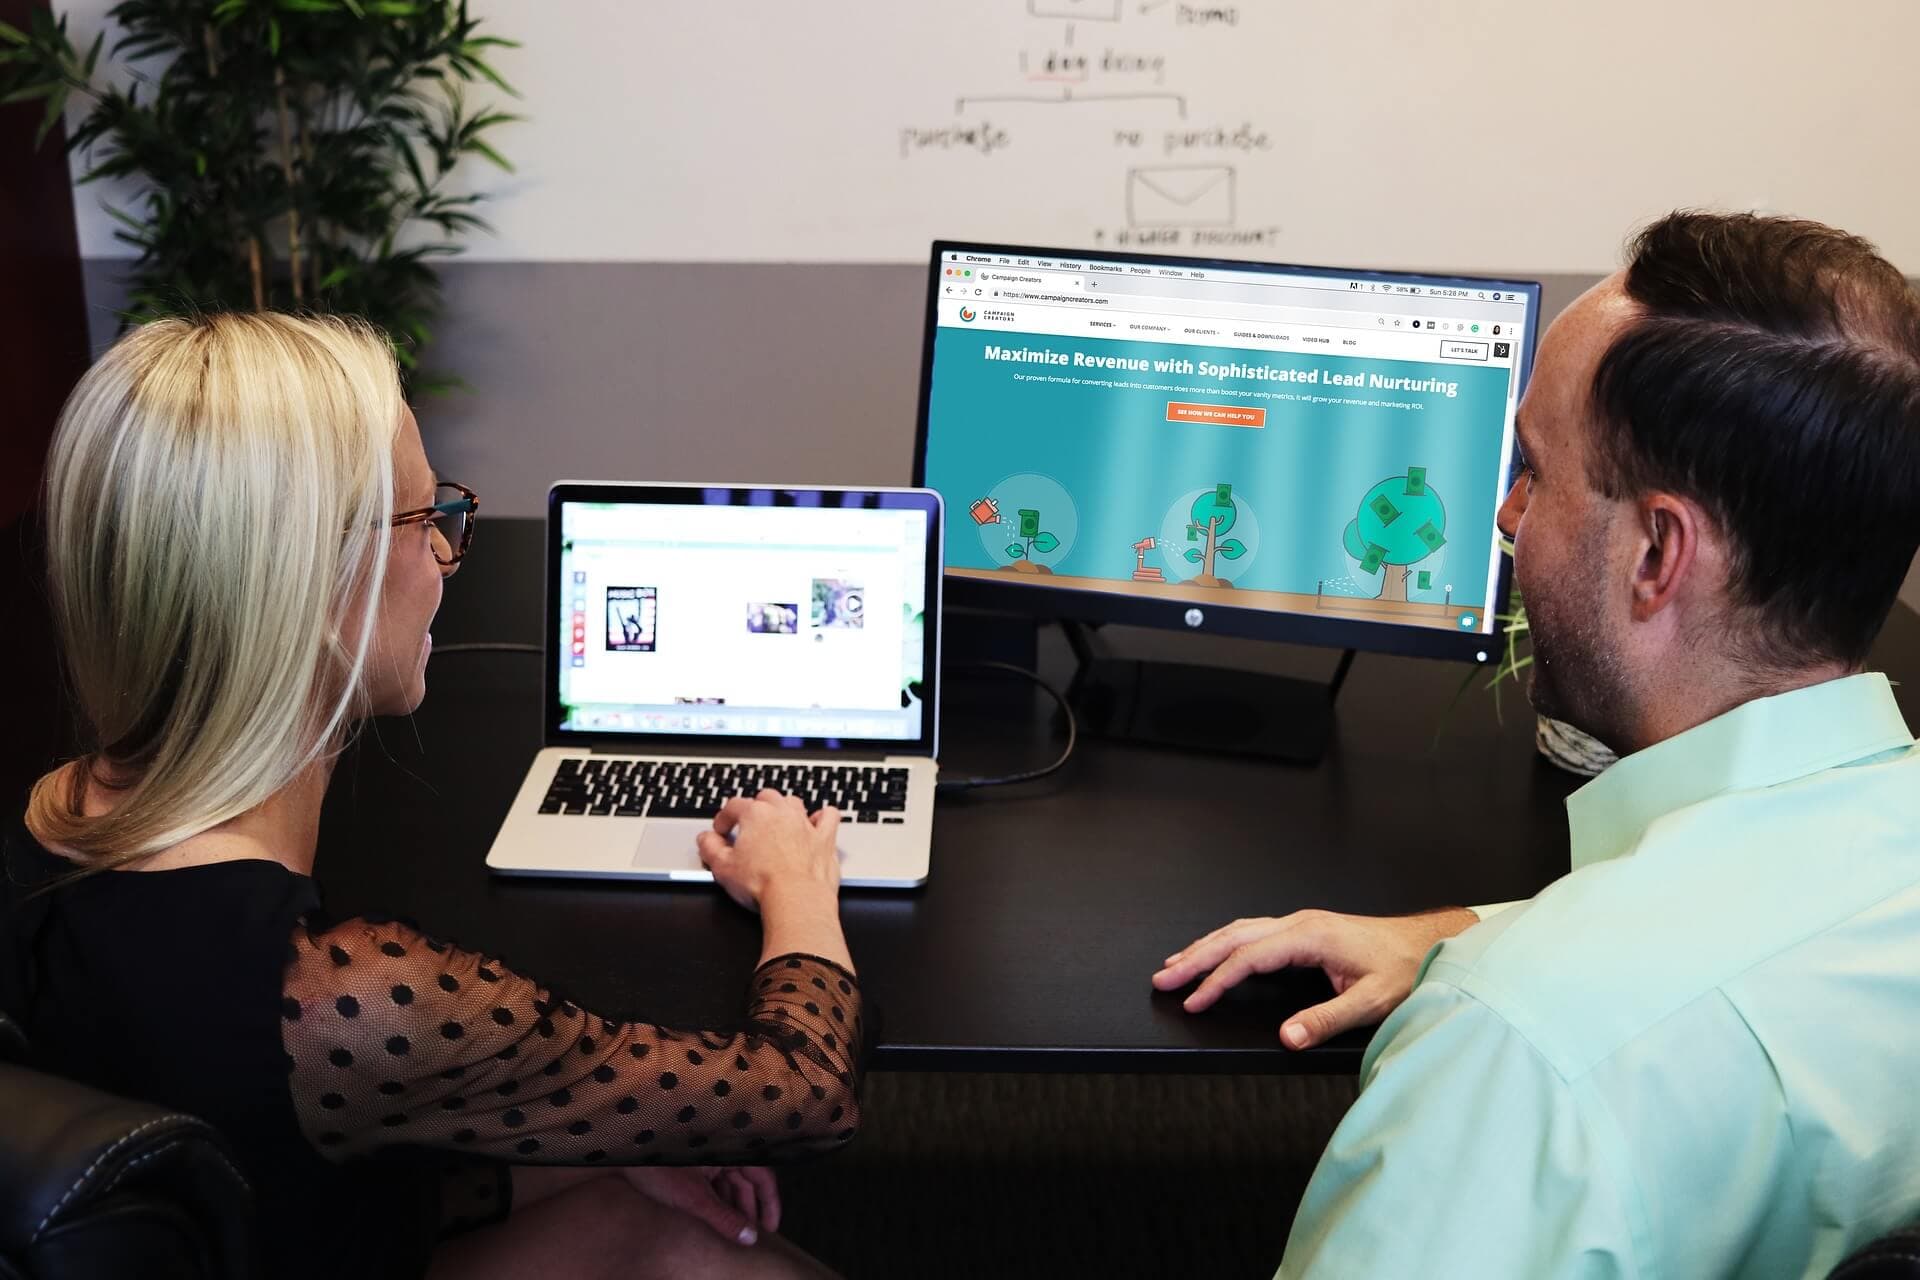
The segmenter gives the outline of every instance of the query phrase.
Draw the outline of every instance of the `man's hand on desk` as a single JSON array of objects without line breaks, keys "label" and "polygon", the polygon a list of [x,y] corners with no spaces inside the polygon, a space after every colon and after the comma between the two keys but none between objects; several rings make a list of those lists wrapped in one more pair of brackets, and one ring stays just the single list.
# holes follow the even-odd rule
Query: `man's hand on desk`
[{"label": "man's hand on desk", "polygon": [[1323,970],[1336,991],[1334,999],[1298,1012],[1281,1027],[1281,1041],[1296,1050],[1311,1047],[1349,1029],[1379,1023],[1408,996],[1426,954],[1436,942],[1470,929],[1480,918],[1465,908],[1449,908],[1411,916],[1379,918],[1309,910],[1278,918],[1240,919],[1198,940],[1173,955],[1151,979],[1156,990],[1173,990],[1212,970],[1183,1004],[1187,1012],[1202,1012],[1249,975],[1293,967],[1316,967]]}]

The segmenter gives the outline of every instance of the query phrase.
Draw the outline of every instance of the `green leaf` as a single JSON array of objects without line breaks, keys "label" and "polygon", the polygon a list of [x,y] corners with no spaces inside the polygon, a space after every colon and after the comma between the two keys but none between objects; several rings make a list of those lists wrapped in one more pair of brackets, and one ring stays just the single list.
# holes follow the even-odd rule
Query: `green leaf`
[{"label": "green leaf", "polygon": [[108,216],[130,228],[143,233],[147,230],[146,226],[121,209],[103,203],[100,207]]},{"label": "green leaf", "polygon": [[1230,560],[1235,560],[1245,553],[1246,549],[1242,543],[1236,539],[1228,539],[1220,544],[1217,549],[1218,554]]},{"label": "green leaf", "polygon": [[216,24],[228,24],[248,7],[248,0],[221,0],[212,10],[210,16]]},{"label": "green leaf", "polygon": [[468,141],[461,150],[478,153],[506,172],[511,173],[516,172],[513,165],[487,143],[474,139]]},{"label": "green leaf", "polygon": [[0,105],[8,104],[47,97],[57,92],[61,87],[61,82],[53,80],[29,85],[0,97]]},{"label": "green leaf", "polygon": [[522,97],[520,93],[482,58],[464,54],[462,60],[470,65],[501,90],[516,98]]},{"label": "green leaf", "polygon": [[91,77],[97,64],[104,42],[106,31],[102,30],[97,35],[83,63],[82,74],[83,79]]},{"label": "green leaf", "polygon": [[283,11],[306,13],[338,13],[343,6],[333,0],[275,0],[276,6]]},{"label": "green leaf", "polygon": [[4,22],[0,22],[0,39],[15,45],[25,45],[29,43],[29,37],[18,29]]},{"label": "green leaf", "polygon": [[69,97],[70,86],[62,84],[48,100],[46,111],[35,134],[34,145],[38,147],[59,121]]},{"label": "green leaf", "polygon": [[1026,557],[1026,549],[1021,543],[1012,543],[1007,548],[1007,554],[1016,559],[1020,559]]},{"label": "green leaf", "polygon": [[1059,539],[1049,532],[1041,532],[1034,539],[1033,546],[1034,550],[1044,554],[1055,551],[1060,545]]},{"label": "green leaf", "polygon": [[208,163],[206,155],[203,151],[195,151],[194,156],[194,161],[196,176],[205,177],[208,169]]},{"label": "green leaf", "polygon": [[353,276],[354,268],[350,265],[343,265],[335,268],[322,277],[318,285],[319,290],[324,291],[330,290]]},{"label": "green leaf", "polygon": [[494,111],[481,114],[467,121],[462,128],[462,133],[469,136],[503,123],[524,122],[528,117],[518,114]]},{"label": "green leaf", "polygon": [[268,25],[268,42],[270,54],[277,58],[280,52],[282,37],[280,25],[277,18],[269,18]]},{"label": "green leaf", "polygon": [[1204,558],[1203,553],[1197,548],[1190,548],[1184,553],[1184,558],[1191,563],[1198,564],[1202,562]]},{"label": "green leaf", "polygon": [[91,169],[76,180],[76,185],[84,185],[100,179],[124,176],[135,171],[137,165],[130,159],[123,155],[105,162]]},{"label": "green leaf", "polygon": [[437,374],[423,375],[414,379],[410,389],[415,396],[436,397],[456,392],[471,392],[472,386],[465,380],[457,375]]},{"label": "green leaf", "polygon": [[394,148],[398,151],[415,182],[416,188],[423,198],[428,192],[430,186],[420,165],[414,149],[404,136],[396,132],[393,135]]}]

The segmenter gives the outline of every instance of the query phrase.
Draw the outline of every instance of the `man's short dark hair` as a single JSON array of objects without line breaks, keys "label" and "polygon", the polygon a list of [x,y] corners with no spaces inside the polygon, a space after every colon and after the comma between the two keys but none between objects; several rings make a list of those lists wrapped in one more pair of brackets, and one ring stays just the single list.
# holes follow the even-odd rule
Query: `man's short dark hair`
[{"label": "man's short dark hair", "polygon": [[1821,659],[1862,663],[1897,594],[1920,543],[1920,299],[1900,273],[1866,240],[1814,222],[1746,214],[1676,212],[1646,227],[1632,242],[1623,288],[1640,309],[1603,355],[1592,388],[1600,424],[1593,478],[1600,491],[1615,499],[1663,489],[1697,500],[1719,525],[1733,556],[1732,596],[1759,624],[1753,655],[1772,665],[1796,667]]}]

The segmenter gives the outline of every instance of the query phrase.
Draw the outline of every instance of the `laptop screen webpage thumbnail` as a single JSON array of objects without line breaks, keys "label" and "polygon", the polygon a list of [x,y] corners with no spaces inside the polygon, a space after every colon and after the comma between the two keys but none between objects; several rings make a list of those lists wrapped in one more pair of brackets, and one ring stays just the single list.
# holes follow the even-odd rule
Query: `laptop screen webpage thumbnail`
[{"label": "laptop screen webpage thumbnail", "polygon": [[1486,634],[1500,565],[1495,519],[1513,456],[1512,422],[1534,318],[1531,287],[1417,276],[1352,277],[1196,263],[1026,257],[983,248],[940,253],[934,269],[935,350],[928,383],[924,480],[946,498],[947,571],[959,576]]},{"label": "laptop screen webpage thumbnail", "polygon": [[911,740],[921,735],[924,706],[909,688],[922,678],[927,532],[925,515],[913,510],[563,502],[561,508],[559,687],[563,730],[757,737]]}]

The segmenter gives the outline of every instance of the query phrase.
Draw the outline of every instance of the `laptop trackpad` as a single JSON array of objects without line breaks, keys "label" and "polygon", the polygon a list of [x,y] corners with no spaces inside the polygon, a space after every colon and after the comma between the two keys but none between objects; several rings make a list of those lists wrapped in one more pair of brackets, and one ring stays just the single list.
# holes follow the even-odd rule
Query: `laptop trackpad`
[{"label": "laptop trackpad", "polygon": [[[666,874],[693,872],[703,876],[708,875],[699,856],[696,838],[700,832],[713,830],[711,822],[695,819],[648,819],[631,864],[635,869]],[[848,856],[843,844],[837,852],[843,864]]]},{"label": "laptop trackpad", "polygon": [[632,865],[637,868],[662,872],[689,871],[700,872],[704,870],[697,851],[696,836],[701,830],[712,830],[710,822],[694,819],[656,819],[647,819]]}]

